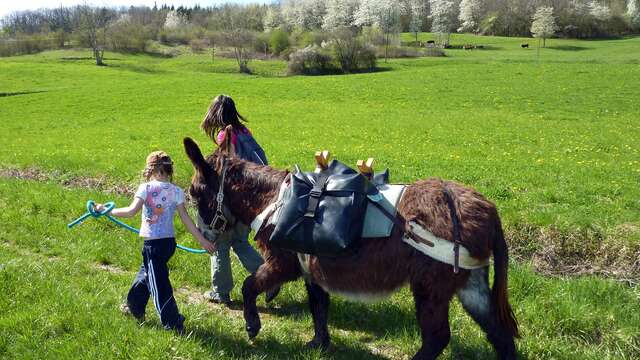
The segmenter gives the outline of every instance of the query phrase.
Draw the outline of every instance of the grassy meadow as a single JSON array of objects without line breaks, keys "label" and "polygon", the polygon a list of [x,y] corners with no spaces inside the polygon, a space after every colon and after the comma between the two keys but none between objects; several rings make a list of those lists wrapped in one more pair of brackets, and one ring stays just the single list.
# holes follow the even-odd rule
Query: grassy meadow
[{"label": "grassy meadow", "polygon": [[[334,347],[326,354],[302,349],[313,333],[302,282],[287,285],[270,308],[260,299],[264,330],[253,343],[247,341],[240,306],[230,309],[205,303],[200,294],[208,288],[208,257],[177,252],[170,264],[179,307],[187,315],[187,336],[179,337],[162,330],[152,307],[148,307],[148,321],[141,327],[117,311],[141,259],[140,240],[106,222],[90,220],[70,232],[65,225],[82,213],[87,198],[125,205],[131,199],[106,190],[135,187],[148,152],[160,148],[172,155],[176,164],[175,182],[187,188],[192,170],[182,148],[182,137],[193,136],[207,152],[214,147],[197,128],[212,98],[221,92],[232,96],[275,167],[313,167],[312,153],[327,148],[339,159],[353,165],[358,158],[375,157],[378,168],[390,167],[393,182],[409,182],[432,176],[456,180],[479,190],[498,205],[514,256],[510,274],[510,297],[523,332],[517,349],[524,359],[640,359],[640,206],[640,94],[640,38],[594,41],[548,40],[546,49],[536,50],[537,40],[453,35],[453,44],[472,43],[483,45],[484,50],[446,50],[447,57],[381,60],[376,73],[313,77],[287,77],[285,61],[252,61],[253,75],[237,74],[234,60],[187,53],[173,58],[106,53],[106,67],[96,67],[86,49],[57,51],[0,59],[0,174],[0,280],[0,358],[100,358],[409,359],[421,344],[410,293],[406,288],[385,302],[363,306],[333,297],[330,320]],[[491,359],[494,355],[480,330],[454,301],[450,316],[453,338],[442,359]],[[234,257],[236,284],[246,275]],[[27,180],[5,175],[20,173],[38,174]],[[194,244],[179,228],[178,242]],[[242,299],[237,285],[231,297]]]}]

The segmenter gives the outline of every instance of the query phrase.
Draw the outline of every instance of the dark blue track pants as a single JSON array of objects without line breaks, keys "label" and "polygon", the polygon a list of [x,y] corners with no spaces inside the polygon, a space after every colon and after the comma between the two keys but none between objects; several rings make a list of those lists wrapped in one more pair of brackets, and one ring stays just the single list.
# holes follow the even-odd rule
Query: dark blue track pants
[{"label": "dark blue track pants", "polygon": [[127,297],[127,303],[133,315],[137,317],[142,316],[145,312],[146,305],[150,296],[153,298],[154,305],[159,315],[162,324],[166,329],[182,328],[184,317],[179,313],[169,278],[169,271],[167,263],[174,253],[176,248],[176,243],[174,238],[164,238],[160,239],[145,240],[142,251],[143,263],[135,278]]}]

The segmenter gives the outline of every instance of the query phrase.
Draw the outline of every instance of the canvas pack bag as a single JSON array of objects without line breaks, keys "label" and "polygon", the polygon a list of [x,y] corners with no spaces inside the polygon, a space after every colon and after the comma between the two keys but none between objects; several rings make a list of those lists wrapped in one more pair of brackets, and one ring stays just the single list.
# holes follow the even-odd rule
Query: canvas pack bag
[{"label": "canvas pack bag", "polygon": [[326,169],[318,173],[302,172],[298,167],[291,177],[291,183],[283,195],[281,208],[277,212],[273,221],[276,225],[269,241],[274,246],[301,253],[323,256],[335,257],[348,255],[357,250],[362,231],[367,204],[367,195],[376,194],[377,190],[373,183],[356,171],[334,159]]}]

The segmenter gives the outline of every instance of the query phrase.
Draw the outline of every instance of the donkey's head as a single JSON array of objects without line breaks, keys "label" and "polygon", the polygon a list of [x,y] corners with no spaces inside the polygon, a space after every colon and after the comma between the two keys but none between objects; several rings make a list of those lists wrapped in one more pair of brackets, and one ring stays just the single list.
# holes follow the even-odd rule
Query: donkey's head
[{"label": "donkey's head", "polygon": [[[232,217],[228,210],[222,204],[218,204],[218,195],[222,193],[222,178],[224,171],[224,163],[225,153],[223,147],[218,148],[214,154],[205,159],[198,145],[190,138],[185,138],[183,141],[186,153],[193,165],[195,170],[189,192],[197,207],[199,216],[204,224],[205,230],[218,230],[213,233],[218,233],[225,230],[221,222],[229,221]],[[231,224],[227,224],[226,228],[229,229]],[[223,216],[220,216],[220,211],[223,211]]]}]

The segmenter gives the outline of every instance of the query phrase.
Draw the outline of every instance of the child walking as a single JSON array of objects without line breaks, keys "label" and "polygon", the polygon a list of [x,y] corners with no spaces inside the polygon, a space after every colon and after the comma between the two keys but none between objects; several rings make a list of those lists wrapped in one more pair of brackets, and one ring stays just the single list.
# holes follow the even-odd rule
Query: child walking
[{"label": "child walking", "polygon": [[[205,239],[199,231],[187,213],[184,203],[184,191],[177,186],[171,183],[173,171],[173,163],[170,157],[163,151],[155,151],[148,155],[143,175],[146,181],[138,187],[133,202],[127,207],[113,209],[110,214],[119,217],[132,217],[142,209],[142,220],[140,230],[140,236],[144,238],[144,245],[142,250],[143,262],[128,293],[126,303],[122,307],[123,312],[130,314],[140,322],[144,320],[145,308],[150,296],[159,315],[162,325],[167,329],[172,329],[182,333],[185,318],[179,313],[169,278],[169,271],[167,263],[174,253],[176,246],[173,222],[174,215],[177,211],[186,228],[199,241],[200,245],[210,253],[215,252],[215,245]],[[101,212],[104,208],[103,204],[96,204],[96,210]]]},{"label": "child walking", "polygon": [[[211,255],[211,274],[212,290],[205,293],[205,297],[211,301],[231,305],[230,293],[234,286],[230,258],[230,249],[233,249],[245,269],[253,275],[262,264],[264,260],[248,242],[249,227],[241,223],[237,223],[234,228],[220,235],[216,242],[217,250]],[[267,165],[267,159],[263,150],[254,138],[249,130],[241,121],[246,121],[238,112],[232,98],[225,95],[219,95],[213,101],[201,124],[201,129],[214,141],[219,145],[225,141],[225,128],[232,127],[230,143],[232,151],[240,158],[260,164]],[[266,301],[270,302],[279,293],[279,287],[266,293]]]}]

